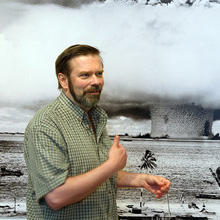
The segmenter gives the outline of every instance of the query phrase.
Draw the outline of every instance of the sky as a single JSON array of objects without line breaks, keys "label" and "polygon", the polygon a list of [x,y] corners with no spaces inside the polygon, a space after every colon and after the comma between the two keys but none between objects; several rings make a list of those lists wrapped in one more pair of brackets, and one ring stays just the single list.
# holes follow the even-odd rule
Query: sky
[{"label": "sky", "polygon": [[[2,0],[0,4],[0,95],[1,108],[29,106],[38,106],[55,98],[58,94],[54,63],[58,55],[67,47],[74,44],[89,44],[99,48],[103,57],[105,70],[104,74],[105,84],[103,94],[103,100],[107,102],[138,103],[144,103],[162,101],[192,102],[210,108],[220,108],[220,74],[219,59],[220,43],[219,39],[220,33],[220,4],[213,4],[208,7],[204,5],[204,1],[189,7],[180,6],[180,0],[168,5],[147,6],[142,3],[132,4],[127,1],[118,2],[109,0],[105,3],[95,2],[91,4],[85,4],[80,7],[66,7],[55,4],[27,4],[27,0],[20,1]],[[49,0],[45,2],[54,2]]]}]

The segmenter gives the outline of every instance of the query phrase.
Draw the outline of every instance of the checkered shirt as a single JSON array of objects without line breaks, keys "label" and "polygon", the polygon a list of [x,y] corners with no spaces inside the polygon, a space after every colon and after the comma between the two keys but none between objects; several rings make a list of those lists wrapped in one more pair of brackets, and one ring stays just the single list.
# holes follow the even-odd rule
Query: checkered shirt
[{"label": "checkered shirt", "polygon": [[52,210],[45,202],[44,195],[53,189],[64,183],[67,177],[79,175],[95,168],[107,160],[108,156],[108,152],[112,144],[106,130],[107,115],[101,108],[97,107],[90,110],[90,115],[93,121],[96,132],[96,141],[88,116],[81,108],[74,104],[61,92],[60,96],[54,101],[42,109],[35,115],[26,128],[24,140],[24,155],[28,170],[27,211],[27,217],[31,220],[87,220],[113,220],[117,219],[116,193],[116,175],[108,179],[93,193],[84,199],[74,204],[69,205],[57,211]]}]

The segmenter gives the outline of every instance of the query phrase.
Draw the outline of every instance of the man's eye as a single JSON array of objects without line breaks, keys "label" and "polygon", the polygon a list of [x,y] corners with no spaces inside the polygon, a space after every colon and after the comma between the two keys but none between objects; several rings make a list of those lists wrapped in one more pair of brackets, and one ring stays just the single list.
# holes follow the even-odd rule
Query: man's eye
[{"label": "man's eye", "polygon": [[83,77],[84,78],[89,76],[89,74],[85,73],[80,75],[82,76],[80,77]]},{"label": "man's eye", "polygon": [[103,72],[98,72],[96,75],[99,77],[103,76]]}]

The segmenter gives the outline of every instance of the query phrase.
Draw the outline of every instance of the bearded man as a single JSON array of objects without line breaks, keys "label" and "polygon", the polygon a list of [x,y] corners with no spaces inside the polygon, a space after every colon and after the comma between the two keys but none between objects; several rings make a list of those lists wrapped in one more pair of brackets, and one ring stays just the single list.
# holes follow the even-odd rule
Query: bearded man
[{"label": "bearded man", "polygon": [[147,174],[129,173],[122,170],[125,167],[127,158],[126,149],[120,144],[118,135],[116,135],[112,144],[106,129],[107,115],[104,110],[97,105],[104,84],[103,73],[103,63],[98,49],[88,45],[73,45],[62,52],[58,57],[56,61],[56,73],[58,80],[58,87],[61,91],[60,96],[55,100],[37,112],[26,128],[24,142],[24,153],[28,171],[27,212],[28,219],[33,220],[62,220],[70,220],[74,219],[81,220],[114,220],[118,219],[116,201],[116,195],[117,187],[141,187],[146,189],[155,194],[157,198],[161,198],[169,189],[170,185],[170,181],[162,177]]}]

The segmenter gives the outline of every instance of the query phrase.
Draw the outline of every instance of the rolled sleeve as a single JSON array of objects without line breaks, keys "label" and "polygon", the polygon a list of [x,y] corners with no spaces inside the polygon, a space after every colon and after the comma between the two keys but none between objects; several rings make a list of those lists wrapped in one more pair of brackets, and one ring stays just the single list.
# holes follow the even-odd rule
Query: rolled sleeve
[{"label": "rolled sleeve", "polygon": [[29,145],[31,149],[29,149],[30,163],[30,173],[31,179],[36,195],[38,201],[46,194],[55,188],[64,183],[68,175],[68,168],[69,166],[67,154],[65,142],[60,134],[52,129],[45,126],[41,126],[40,128],[34,128],[32,131],[32,135],[29,136]]}]

